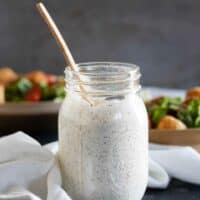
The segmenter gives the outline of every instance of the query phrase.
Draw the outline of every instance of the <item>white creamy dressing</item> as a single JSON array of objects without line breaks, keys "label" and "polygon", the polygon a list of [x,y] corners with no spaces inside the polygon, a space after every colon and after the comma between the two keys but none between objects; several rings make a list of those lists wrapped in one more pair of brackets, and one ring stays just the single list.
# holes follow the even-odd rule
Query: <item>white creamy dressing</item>
[{"label": "white creamy dressing", "polygon": [[144,104],[138,96],[132,92],[120,100],[114,98],[110,100],[103,101],[96,106],[91,106],[75,93],[68,94],[69,97],[65,99],[60,111],[59,118],[59,156],[62,173],[64,187],[73,200],[138,200],[142,198],[147,184],[148,172],[148,129],[147,116]]}]

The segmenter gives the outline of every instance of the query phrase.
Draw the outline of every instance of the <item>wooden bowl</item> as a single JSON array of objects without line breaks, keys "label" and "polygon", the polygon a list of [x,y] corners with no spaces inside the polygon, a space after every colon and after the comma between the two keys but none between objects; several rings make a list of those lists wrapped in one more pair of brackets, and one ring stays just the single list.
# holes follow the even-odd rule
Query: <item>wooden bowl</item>
[{"label": "wooden bowl", "polygon": [[194,128],[194,129],[176,130],[161,130],[151,129],[149,133],[149,141],[153,143],[163,144],[168,145],[172,145],[189,146],[200,145],[200,128]]}]

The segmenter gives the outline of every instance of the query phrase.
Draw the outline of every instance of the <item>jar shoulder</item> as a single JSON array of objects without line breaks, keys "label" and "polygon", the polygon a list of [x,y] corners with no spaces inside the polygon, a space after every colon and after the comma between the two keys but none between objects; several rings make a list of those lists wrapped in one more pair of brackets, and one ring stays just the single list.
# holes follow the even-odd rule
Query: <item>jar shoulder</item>
[{"label": "jar shoulder", "polygon": [[120,113],[124,115],[128,113],[132,113],[133,115],[137,115],[143,117],[143,118],[147,118],[147,113],[145,105],[142,99],[136,94],[131,94],[124,97],[125,98],[118,99],[112,98],[112,100],[104,100],[95,106],[90,105],[82,99],[71,98],[71,96],[66,97],[63,102],[60,109],[59,116],[62,115],[73,115],[73,112],[77,114],[76,118],[78,115],[95,116],[103,116],[109,115],[111,119],[116,113]]}]

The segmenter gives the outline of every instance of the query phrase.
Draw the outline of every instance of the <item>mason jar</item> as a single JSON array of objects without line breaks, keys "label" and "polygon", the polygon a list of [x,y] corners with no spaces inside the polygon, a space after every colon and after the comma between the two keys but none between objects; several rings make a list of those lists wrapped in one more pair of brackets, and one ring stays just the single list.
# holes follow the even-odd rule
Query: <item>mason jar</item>
[{"label": "mason jar", "polygon": [[[147,113],[143,102],[138,95],[138,91],[140,88],[140,68],[132,64],[109,62],[92,62],[90,63],[83,63],[77,65],[79,72],[72,71],[68,68],[65,69],[66,81],[67,95],[61,107],[59,114],[59,157],[63,181],[63,187],[73,200],[140,200],[143,196],[147,185],[148,171],[148,126]],[[76,77],[78,72],[80,75],[80,79]]]}]

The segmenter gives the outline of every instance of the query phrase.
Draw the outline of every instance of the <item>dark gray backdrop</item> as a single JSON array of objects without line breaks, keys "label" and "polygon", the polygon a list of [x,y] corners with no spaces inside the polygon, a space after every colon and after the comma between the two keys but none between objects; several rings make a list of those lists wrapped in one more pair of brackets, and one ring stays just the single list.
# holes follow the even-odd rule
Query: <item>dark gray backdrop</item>
[{"label": "dark gray backdrop", "polygon": [[[156,85],[168,87],[173,87],[186,88],[200,83],[200,0],[45,0],[44,2],[55,19],[59,27],[69,44],[75,58],[77,62],[90,61],[114,61],[131,62],[140,65],[143,73],[143,83],[146,85]],[[20,72],[41,68],[49,72],[62,73],[65,63],[55,43],[37,12],[35,8],[33,0],[0,0],[0,65],[7,65],[11,66]]]}]

